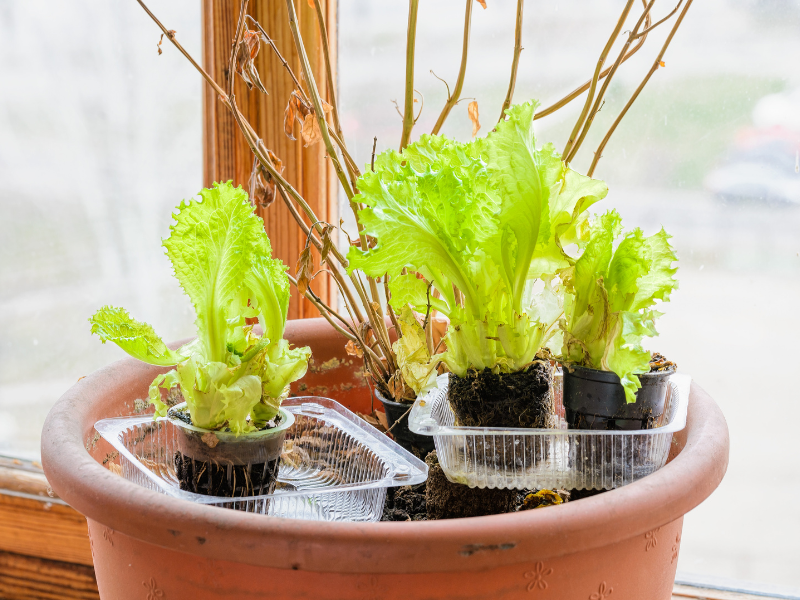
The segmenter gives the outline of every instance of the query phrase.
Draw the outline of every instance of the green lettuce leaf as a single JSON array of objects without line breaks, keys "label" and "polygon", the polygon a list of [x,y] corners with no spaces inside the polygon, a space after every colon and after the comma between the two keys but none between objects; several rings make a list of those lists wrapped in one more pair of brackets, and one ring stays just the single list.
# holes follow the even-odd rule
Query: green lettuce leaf
[{"label": "green lettuce leaf", "polygon": [[107,306],[97,311],[89,320],[91,324],[91,333],[99,336],[102,342],[112,341],[129,354],[145,363],[161,366],[172,366],[177,364],[185,358],[180,352],[170,350],[149,324],[133,319],[125,309]]},{"label": "green lettuce leaf", "polygon": [[[271,258],[271,247],[260,218],[254,215],[245,192],[228,182],[200,192],[201,199],[182,203],[175,215],[170,237],[163,241],[177,278],[195,307],[198,338],[177,352],[170,351],[148,325],[134,320],[123,309],[103,308],[91,319],[92,329],[103,341],[112,340],[134,357],[158,365],[176,365],[176,369],[157,377],[150,386],[150,401],[156,408],[156,415],[164,417],[168,408],[161,395],[179,387],[195,426],[216,430],[226,428],[237,434],[248,433],[275,416],[290,384],[305,375],[310,354],[309,348],[291,348],[283,338],[290,294],[286,268],[281,261]],[[259,318],[264,334],[258,336],[246,319]]]},{"label": "green lettuce leaf", "polygon": [[257,255],[265,255],[269,248],[261,219],[255,215],[244,191],[228,182],[200,191],[201,201],[191,200],[181,204],[174,218],[170,236],[163,243],[179,283],[192,302],[196,312],[198,336],[203,343],[207,360],[211,362],[224,362],[226,357],[225,332],[229,306],[236,298],[245,278]]},{"label": "green lettuce leaf", "polygon": [[[561,293],[553,280],[560,271],[574,267],[576,259],[564,249],[569,244],[584,248],[589,234],[587,224],[588,208],[607,194],[607,185],[569,170],[551,144],[537,148],[532,124],[537,102],[530,102],[508,109],[507,116],[487,138],[464,144],[439,136],[425,136],[400,152],[388,151],[376,158],[374,173],[370,170],[359,179],[359,202],[367,207],[358,213],[366,234],[376,242],[368,249],[350,248],[350,269],[360,269],[373,276],[390,275],[391,304],[399,312],[405,305],[424,313],[429,305],[449,317],[451,323],[445,338],[447,350],[442,359],[451,371],[462,376],[471,368],[509,372],[524,368],[554,335],[560,335],[557,323],[562,314]],[[545,282],[544,290],[534,291],[533,281]],[[438,294],[427,296],[429,283]]]},{"label": "green lettuce leaf", "polygon": [[583,253],[573,266],[562,272],[568,292],[565,301],[565,316],[561,323],[564,339],[562,354],[566,361],[592,368],[613,371],[621,378],[628,402],[633,402],[640,385],[637,375],[649,371],[650,353],[641,347],[643,338],[657,335],[654,320],[661,314],[650,309],[659,301],[666,301],[677,284],[675,277],[677,256],[668,241],[669,237],[663,229],[655,235],[646,238],[640,228],[625,233],[614,248],[622,230],[621,218],[616,211],[610,211],[593,220]]}]

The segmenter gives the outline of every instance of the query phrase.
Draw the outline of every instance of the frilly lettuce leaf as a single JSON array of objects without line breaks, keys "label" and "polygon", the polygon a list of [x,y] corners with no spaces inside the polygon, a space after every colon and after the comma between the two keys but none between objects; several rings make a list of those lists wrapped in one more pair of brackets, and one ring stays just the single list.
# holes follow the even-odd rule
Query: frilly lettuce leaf
[{"label": "frilly lettuce leaf", "polygon": [[[538,149],[532,128],[536,101],[509,108],[506,119],[486,138],[463,144],[440,136],[424,136],[401,152],[387,151],[375,159],[375,171],[368,170],[358,181],[359,201],[367,207],[359,212],[359,221],[375,244],[368,249],[350,248],[350,269],[361,269],[373,277],[388,274],[392,305],[397,311],[408,304],[417,312],[425,312],[429,305],[450,318],[443,360],[451,371],[462,376],[471,368],[509,372],[524,368],[558,331],[557,322],[561,315],[561,294],[553,280],[560,271],[573,268],[576,259],[564,250],[569,245],[584,247],[588,236],[587,209],[607,194],[607,185],[569,170],[551,144]],[[547,283],[544,291],[532,293],[531,281],[538,279]],[[429,284],[439,295],[427,294]]]},{"label": "frilly lettuce leaf", "polygon": [[666,301],[677,286],[675,278],[677,256],[668,241],[669,237],[663,229],[653,236],[645,237],[641,229],[635,229],[623,235],[615,249],[613,245],[623,230],[619,213],[612,210],[596,218],[590,228],[584,251],[573,266],[562,273],[567,290],[565,302],[565,316],[561,323],[564,336],[563,356],[567,361],[592,368],[613,371],[619,376],[625,389],[627,402],[633,402],[640,385],[637,375],[649,371],[650,353],[641,347],[642,338],[657,335],[654,323],[660,313],[650,309],[659,301]]},{"label": "frilly lettuce leaf", "polygon": [[133,319],[125,309],[107,306],[98,310],[89,320],[91,324],[91,333],[98,335],[103,343],[111,340],[133,357],[149,364],[161,366],[172,366],[177,364],[185,358],[180,352],[170,350],[149,324]]},{"label": "frilly lettuce leaf", "polygon": [[[282,261],[270,258],[271,247],[260,218],[254,215],[244,191],[228,182],[200,191],[201,199],[182,203],[175,215],[170,237],[163,242],[180,284],[195,306],[198,338],[177,352],[170,351],[148,325],[134,320],[123,309],[103,308],[92,319],[92,332],[116,343],[134,357],[156,365],[177,365],[175,370],[157,377],[150,386],[150,399],[160,416],[165,415],[168,408],[162,399],[162,391],[179,387],[195,425],[207,429],[227,428],[237,434],[245,433],[275,416],[289,384],[305,375],[310,354],[309,348],[291,348],[283,337],[289,301],[289,281]],[[258,336],[245,319],[259,317],[264,333]]]},{"label": "frilly lettuce leaf", "polygon": [[256,256],[270,253],[271,249],[260,219],[254,213],[241,186],[235,188],[229,181],[200,192],[201,200],[192,200],[182,203],[175,214],[170,236],[163,243],[174,270],[176,277],[195,308],[198,335],[204,346],[204,356],[211,362],[224,362],[226,354],[225,329],[230,304],[234,302],[247,274],[251,268]]}]

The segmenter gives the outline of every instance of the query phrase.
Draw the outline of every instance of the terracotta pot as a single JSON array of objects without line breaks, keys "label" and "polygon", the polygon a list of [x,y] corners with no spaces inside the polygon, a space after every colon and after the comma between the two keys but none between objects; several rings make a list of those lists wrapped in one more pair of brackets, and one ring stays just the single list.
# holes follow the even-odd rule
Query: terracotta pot
[{"label": "terracotta pot", "polygon": [[[104,600],[292,598],[341,599],[545,598],[555,600],[669,600],[676,568],[684,514],[704,500],[722,480],[728,461],[728,434],[725,420],[713,400],[697,385],[692,385],[687,428],[675,436],[671,461],[660,471],[634,484],[601,495],[555,507],[512,514],[434,522],[324,523],[267,517],[180,501],[125,481],[101,465],[116,460],[109,446],[93,434],[93,423],[102,418],[133,413],[138,399],[147,398],[147,386],[159,370],[130,359],[112,364],[80,381],[62,397],[49,415],[43,431],[42,454],[45,471],[54,491],[87,517],[99,589]],[[303,337],[316,352],[317,342],[331,337],[320,323],[291,324],[290,335],[296,343]]]}]

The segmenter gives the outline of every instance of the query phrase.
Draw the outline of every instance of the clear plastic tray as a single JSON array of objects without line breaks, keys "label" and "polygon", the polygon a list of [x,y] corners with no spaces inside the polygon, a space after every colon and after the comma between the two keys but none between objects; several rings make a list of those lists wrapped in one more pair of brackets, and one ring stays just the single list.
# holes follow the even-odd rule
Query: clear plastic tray
[{"label": "clear plastic tray", "polygon": [[437,379],[438,387],[416,400],[409,417],[409,428],[415,433],[433,436],[439,461],[449,481],[482,488],[551,489],[611,489],[629,484],[654,472],[666,463],[673,433],[685,428],[690,378],[685,374],[671,376],[663,425],[649,430],[619,431],[568,430],[562,400],[563,378],[559,369],[554,378],[553,390],[559,429],[537,429],[454,426],[455,418],[447,399],[448,376],[444,374]]},{"label": "clear plastic tray", "polygon": [[294,415],[295,422],[287,434],[279,466],[277,487],[273,494],[241,498],[207,496],[181,490],[175,474],[176,428],[167,418],[127,417],[104,419],[95,424],[96,431],[118,451],[122,477],[145,487],[175,497],[199,503],[281,517],[325,521],[378,521],[381,517],[388,487],[416,484],[427,479],[428,466],[334,400],[317,397],[288,398],[281,406]]}]

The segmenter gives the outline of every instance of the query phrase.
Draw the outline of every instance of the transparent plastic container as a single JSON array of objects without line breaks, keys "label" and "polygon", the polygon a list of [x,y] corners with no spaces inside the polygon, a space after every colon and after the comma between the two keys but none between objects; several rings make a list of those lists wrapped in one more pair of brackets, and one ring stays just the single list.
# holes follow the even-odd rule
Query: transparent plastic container
[{"label": "transparent plastic container", "polygon": [[437,379],[438,387],[416,400],[409,417],[409,428],[415,433],[433,436],[440,465],[450,481],[480,488],[552,489],[613,489],[636,481],[654,472],[666,463],[674,432],[684,429],[686,422],[690,378],[682,374],[673,375],[670,381],[663,424],[655,429],[624,431],[569,430],[565,419],[562,398],[562,375],[559,369],[554,376],[553,392],[558,420],[558,429],[491,428],[454,426],[455,418],[447,399],[448,376],[444,374]]},{"label": "transparent plastic container", "polygon": [[97,421],[94,429],[118,451],[121,476],[144,487],[178,498],[204,504],[279,517],[326,521],[378,521],[381,517],[388,487],[417,484],[427,479],[428,466],[334,400],[317,397],[288,398],[281,406],[294,417],[294,422],[287,432],[280,460],[274,493],[242,498],[209,496],[181,490],[176,476],[175,457],[183,433],[169,418],[122,417]]}]

